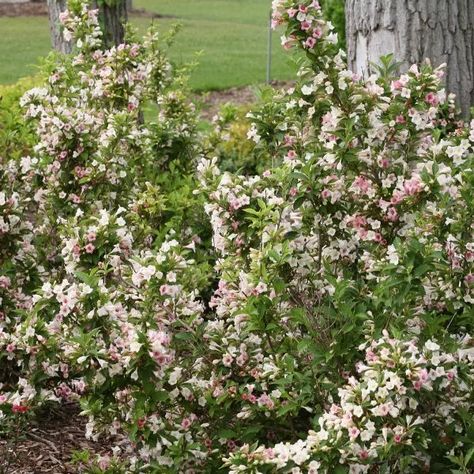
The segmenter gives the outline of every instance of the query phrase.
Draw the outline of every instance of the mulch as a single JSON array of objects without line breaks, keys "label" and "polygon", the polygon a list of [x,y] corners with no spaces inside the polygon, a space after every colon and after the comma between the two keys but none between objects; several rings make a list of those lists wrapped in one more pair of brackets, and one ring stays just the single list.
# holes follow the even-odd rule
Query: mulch
[{"label": "mulch", "polygon": [[[0,3],[0,17],[4,16],[7,17],[30,16],[47,16],[48,14],[47,3],[27,2],[25,3],[12,3],[4,4]],[[132,9],[129,14],[134,17],[155,18],[175,18],[170,15],[163,15],[145,10],[146,9]]]},{"label": "mulch", "polygon": [[0,17],[4,16],[8,17],[29,16],[43,16],[48,14],[47,6],[46,3],[37,3],[30,2],[26,3],[16,3],[0,4]]},{"label": "mulch", "polygon": [[[229,103],[238,106],[249,106],[249,107],[257,101],[259,84],[253,86],[237,87],[221,90],[212,91],[193,95],[193,101],[200,106],[200,117],[205,120],[211,120],[219,111],[222,106]],[[292,86],[295,83],[288,81],[272,81],[271,86],[277,89],[284,89]]]},{"label": "mulch", "polygon": [[43,416],[29,427],[21,437],[13,444],[10,436],[9,441],[0,438],[0,474],[76,474],[83,471],[83,466],[71,463],[71,458],[74,451],[82,451],[87,450],[93,454],[105,454],[110,453],[111,441],[106,439],[96,442],[91,441],[85,438],[85,426],[87,420],[79,415],[79,407],[74,404],[69,404],[53,410]]}]

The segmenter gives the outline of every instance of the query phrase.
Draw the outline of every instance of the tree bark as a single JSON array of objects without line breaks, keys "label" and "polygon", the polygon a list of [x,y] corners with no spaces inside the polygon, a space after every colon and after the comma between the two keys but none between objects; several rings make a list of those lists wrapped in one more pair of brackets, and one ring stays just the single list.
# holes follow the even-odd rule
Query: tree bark
[{"label": "tree bark", "polygon": [[62,30],[59,18],[60,13],[66,10],[67,4],[67,0],[47,0],[49,18],[52,47],[57,50],[63,53],[67,54],[71,52],[72,48],[71,42],[66,42],[63,36]]},{"label": "tree bark", "polygon": [[[100,13],[99,15],[104,34],[105,47],[109,47],[123,43],[125,32],[124,24],[128,19],[127,6],[131,0],[117,0],[110,6],[105,2],[98,2],[95,0],[91,3],[91,8],[99,8]],[[64,40],[59,19],[59,14],[67,9],[67,0],[48,0],[48,6],[52,45],[54,49],[64,53],[70,53],[72,49],[72,44]]]},{"label": "tree bark", "polygon": [[474,2],[470,0],[346,0],[346,26],[349,68],[361,74],[371,73],[370,63],[378,63],[379,57],[393,52],[395,60],[402,62],[401,71],[406,70],[412,64],[419,64],[429,57],[434,66],[446,63],[446,87],[449,92],[455,93],[464,117],[468,118],[470,105],[474,105]]},{"label": "tree bark", "polygon": [[[124,25],[128,20],[128,14],[127,10],[128,2],[127,0],[115,0],[112,5],[109,6],[106,2],[101,2],[99,7],[100,13],[100,17],[104,33],[104,38],[106,47],[116,46],[124,42],[125,30]],[[95,0],[93,3],[97,9],[97,3]]]}]

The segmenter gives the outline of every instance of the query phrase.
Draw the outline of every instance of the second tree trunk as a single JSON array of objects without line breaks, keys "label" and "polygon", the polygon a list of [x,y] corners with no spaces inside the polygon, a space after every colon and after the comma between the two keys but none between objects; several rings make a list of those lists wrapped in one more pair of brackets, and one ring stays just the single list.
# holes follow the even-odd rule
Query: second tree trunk
[{"label": "second tree trunk", "polygon": [[428,57],[435,67],[446,62],[446,86],[448,91],[455,93],[464,116],[468,116],[470,106],[474,104],[474,2],[470,0],[346,0],[346,14],[348,54],[349,67],[356,72],[365,74],[371,71],[370,62],[378,63],[379,57],[393,52],[395,60],[402,62],[402,70],[406,70],[412,64],[419,64]]}]

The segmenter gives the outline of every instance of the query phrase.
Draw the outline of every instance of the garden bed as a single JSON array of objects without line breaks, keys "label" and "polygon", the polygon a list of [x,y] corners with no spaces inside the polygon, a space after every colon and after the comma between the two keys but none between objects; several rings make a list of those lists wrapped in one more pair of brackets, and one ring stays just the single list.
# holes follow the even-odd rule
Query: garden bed
[{"label": "garden bed", "polygon": [[[38,418],[26,432],[22,434],[16,442],[10,439],[8,447],[6,440],[0,439],[0,471],[9,474],[38,474],[42,473],[61,474],[81,472],[80,466],[72,462],[74,452],[88,451],[92,454],[104,454],[110,451],[110,440],[106,440],[95,442],[86,439],[85,432],[86,418],[79,415],[80,409],[76,404],[66,404],[47,413]],[[9,455],[5,455],[8,449]]]},{"label": "garden bed", "polygon": [[8,17],[27,16],[42,16],[47,15],[48,11],[47,9],[47,5],[44,3],[26,2],[28,3],[14,3],[0,4],[0,17],[4,16]]},{"label": "garden bed", "polygon": [[[48,15],[47,3],[29,2],[23,3],[12,3],[0,4],[0,17],[36,16],[44,16]],[[143,9],[131,9],[130,15],[137,17],[154,18],[175,18],[171,15],[163,15]]]}]

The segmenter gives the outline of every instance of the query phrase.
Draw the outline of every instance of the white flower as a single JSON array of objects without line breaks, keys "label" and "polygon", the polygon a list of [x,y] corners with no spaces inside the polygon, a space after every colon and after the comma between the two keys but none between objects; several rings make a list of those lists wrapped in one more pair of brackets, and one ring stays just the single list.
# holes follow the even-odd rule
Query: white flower
[{"label": "white flower", "polygon": [[398,265],[399,263],[399,256],[396,249],[393,245],[389,245],[387,249],[387,258],[390,263],[394,265]]},{"label": "white flower", "polygon": [[438,351],[440,348],[440,346],[434,342],[430,340],[428,340],[425,344],[425,348],[430,351]]},{"label": "white flower", "polygon": [[311,95],[314,91],[314,86],[304,85],[301,89],[302,94],[305,95]]},{"label": "white flower", "polygon": [[170,375],[169,378],[169,384],[172,385],[176,385],[178,381],[181,377],[182,372],[182,368],[178,367],[176,367]]}]

